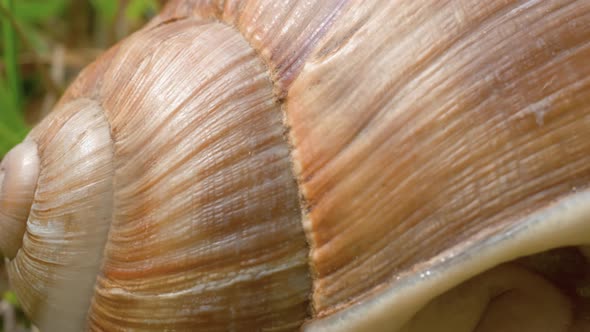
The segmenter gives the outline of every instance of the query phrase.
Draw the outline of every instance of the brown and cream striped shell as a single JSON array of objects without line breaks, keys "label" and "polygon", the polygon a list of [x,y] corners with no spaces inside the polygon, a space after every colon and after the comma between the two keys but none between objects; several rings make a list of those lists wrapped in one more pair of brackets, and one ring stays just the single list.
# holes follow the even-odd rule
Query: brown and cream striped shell
[{"label": "brown and cream striped shell", "polygon": [[590,0],[366,0],[243,0],[170,0],[163,12],[144,28],[118,44],[82,72],[53,111],[2,162],[0,208],[0,249],[7,258],[10,280],[25,310],[44,331],[278,331],[303,329],[310,331],[464,331],[577,332],[590,330],[590,277],[584,244],[590,244],[590,36]]}]

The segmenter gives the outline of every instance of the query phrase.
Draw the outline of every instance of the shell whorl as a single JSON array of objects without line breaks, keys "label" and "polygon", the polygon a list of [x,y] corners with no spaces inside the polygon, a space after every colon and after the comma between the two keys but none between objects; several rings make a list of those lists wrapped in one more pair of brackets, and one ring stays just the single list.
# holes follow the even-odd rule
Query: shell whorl
[{"label": "shell whorl", "polygon": [[[88,88],[81,88],[89,74],[83,74],[62,100],[59,107],[31,135],[41,150],[41,176],[25,240],[25,248],[9,265],[12,280],[25,308],[42,327],[51,330],[120,330],[137,329],[217,330],[226,328],[229,321],[238,329],[253,329],[266,326],[281,330],[296,328],[308,315],[311,284],[308,271],[308,250],[301,224],[298,193],[291,169],[280,104],[268,68],[242,36],[229,26],[216,22],[204,22],[189,17],[158,25],[137,33],[106,54],[102,62],[107,64]],[[45,273],[39,267],[50,264],[57,265]],[[60,176],[65,168],[71,171]]]},{"label": "shell whorl", "polygon": [[[112,59],[101,90],[105,112],[110,121],[115,147],[115,205],[109,240],[106,247],[103,273],[98,279],[96,295],[91,308],[90,323],[92,327],[108,330],[145,324],[145,312],[154,312],[149,325],[158,331],[172,325],[182,329],[216,330],[225,328],[230,320],[237,328],[250,329],[265,325],[287,330],[300,323],[306,317],[310,284],[307,274],[307,249],[300,221],[297,191],[290,169],[288,147],[284,139],[281,114],[266,67],[252,48],[235,30],[223,24],[187,18],[159,25],[127,41]],[[121,308],[110,303],[128,303],[129,311],[120,316]],[[146,122],[145,111],[152,115]]]},{"label": "shell whorl", "polygon": [[[30,135],[39,148],[40,173],[22,248],[9,265],[13,279],[25,280],[16,288],[26,310],[51,330],[165,330],[214,330],[295,329],[312,316],[306,330],[375,330],[402,326],[420,307],[449,288],[507,260],[560,246],[590,243],[586,222],[590,197],[584,191],[590,182],[590,47],[590,3],[586,1],[426,1],[265,1],[212,1],[172,0],[151,24],[117,45],[84,71],[61,100],[57,110]],[[89,295],[74,301],[59,292],[74,279],[77,293]],[[56,327],[48,317],[72,323]],[[54,271],[44,270],[41,263],[57,266]],[[94,197],[89,204],[74,195]]]},{"label": "shell whorl", "polygon": [[29,139],[37,143],[39,154],[39,174],[34,198],[23,239],[22,249],[7,265],[11,284],[19,296],[23,307],[40,326],[47,330],[81,330],[85,324],[85,318],[93,292],[96,276],[99,270],[110,221],[112,198],[113,151],[108,124],[98,103],[87,99],[78,99],[62,105],[29,134]]},{"label": "shell whorl", "polygon": [[35,143],[30,141],[25,141],[14,148],[5,156],[0,165],[0,228],[2,231],[0,238],[0,252],[6,257],[10,259],[15,258],[17,251],[22,247],[22,238],[25,231],[27,218],[28,218],[33,200],[40,168],[37,147]]}]

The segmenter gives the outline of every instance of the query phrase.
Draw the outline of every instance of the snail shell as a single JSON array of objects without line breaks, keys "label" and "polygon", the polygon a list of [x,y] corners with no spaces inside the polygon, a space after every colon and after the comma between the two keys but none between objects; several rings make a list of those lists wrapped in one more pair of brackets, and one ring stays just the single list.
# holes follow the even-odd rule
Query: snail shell
[{"label": "snail shell", "polygon": [[[0,250],[8,259],[9,276],[26,312],[46,331],[147,331],[292,330],[301,328],[311,331],[508,331],[514,320],[502,318],[501,306],[523,307],[529,331],[582,331],[586,326],[573,299],[523,264],[501,263],[555,248],[590,244],[590,68],[590,1],[493,1],[459,0],[437,1],[202,1],[174,0],[143,29],[119,43],[81,73],[51,114],[4,160],[0,223]],[[486,307],[490,301],[513,288],[530,297],[516,297],[513,304]]]}]

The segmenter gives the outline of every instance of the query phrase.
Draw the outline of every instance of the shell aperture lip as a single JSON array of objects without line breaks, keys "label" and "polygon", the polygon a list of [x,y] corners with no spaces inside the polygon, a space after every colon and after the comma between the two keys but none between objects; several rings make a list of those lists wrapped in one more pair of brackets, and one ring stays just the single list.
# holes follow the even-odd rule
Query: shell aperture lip
[{"label": "shell aperture lip", "polygon": [[28,218],[33,201],[39,173],[40,163],[36,142],[26,140],[13,148],[5,157],[0,165],[0,252],[5,256],[11,259],[15,257],[22,244],[23,237],[26,227],[26,222]]},{"label": "shell aperture lip", "polygon": [[[584,248],[590,240],[590,224],[587,219],[590,214],[590,190],[583,190],[565,196],[545,207],[525,216],[510,229],[502,233],[465,244],[458,250],[452,249],[435,258],[412,273],[402,276],[386,290],[357,306],[350,307],[337,314],[313,321],[304,326],[303,330],[308,332],[323,331],[357,331],[361,330],[380,331],[423,331],[412,330],[413,326],[406,324],[416,317],[416,321],[420,319],[416,314],[424,314],[423,309],[434,300],[444,305],[431,307],[427,310],[438,309],[453,310],[446,301],[469,301],[469,298],[441,298],[437,300],[438,296],[446,292],[464,292],[466,284],[476,279],[485,280],[484,285],[490,280],[503,280],[504,285],[510,284],[524,276],[522,272],[510,273],[498,273],[498,266],[506,262],[558,248],[577,246]],[[528,294],[548,296],[543,301],[550,299],[560,300],[554,291],[547,288],[535,287],[535,291]],[[568,314],[556,311],[564,306],[557,306],[547,312],[559,313],[559,317],[547,316],[553,322],[561,320]],[[523,283],[527,288],[540,283],[528,278]],[[482,324],[477,331],[489,331],[487,324]],[[571,324],[585,324],[584,320],[571,320]],[[512,303],[514,308],[527,306]],[[498,314],[497,308],[491,308],[494,314]],[[434,262],[438,263],[435,269],[431,266]],[[436,318],[450,318],[443,315]],[[520,331],[539,331],[538,329]],[[518,287],[509,286],[514,290]],[[458,331],[453,329],[443,331]],[[557,331],[550,329],[545,331]]]}]

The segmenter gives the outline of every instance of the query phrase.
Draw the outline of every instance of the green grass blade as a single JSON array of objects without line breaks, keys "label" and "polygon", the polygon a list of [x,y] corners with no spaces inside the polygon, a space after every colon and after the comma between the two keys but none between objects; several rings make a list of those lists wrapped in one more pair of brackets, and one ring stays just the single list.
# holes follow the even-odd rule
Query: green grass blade
[{"label": "green grass blade", "polygon": [[0,24],[2,36],[3,57],[5,70],[5,79],[0,78],[0,158],[6,154],[12,147],[20,142],[26,136],[28,129],[24,121],[23,115],[22,84],[19,71],[18,56],[18,46],[17,42],[14,17],[14,0],[0,0]]},{"label": "green grass blade", "polygon": [[22,129],[21,130],[17,130],[13,128],[9,128],[4,122],[0,122],[0,158],[6,154],[13,146],[21,142],[26,135],[27,131]]},{"label": "green grass blade", "polygon": [[[18,51],[17,48],[17,42],[15,32],[11,24],[8,19],[4,18],[2,20],[2,30],[5,66],[6,70],[6,77],[8,81],[8,84],[12,92],[13,105],[20,111],[22,108],[22,102],[21,83],[17,58]],[[14,11],[13,0],[0,0],[2,5],[10,14]]]}]

